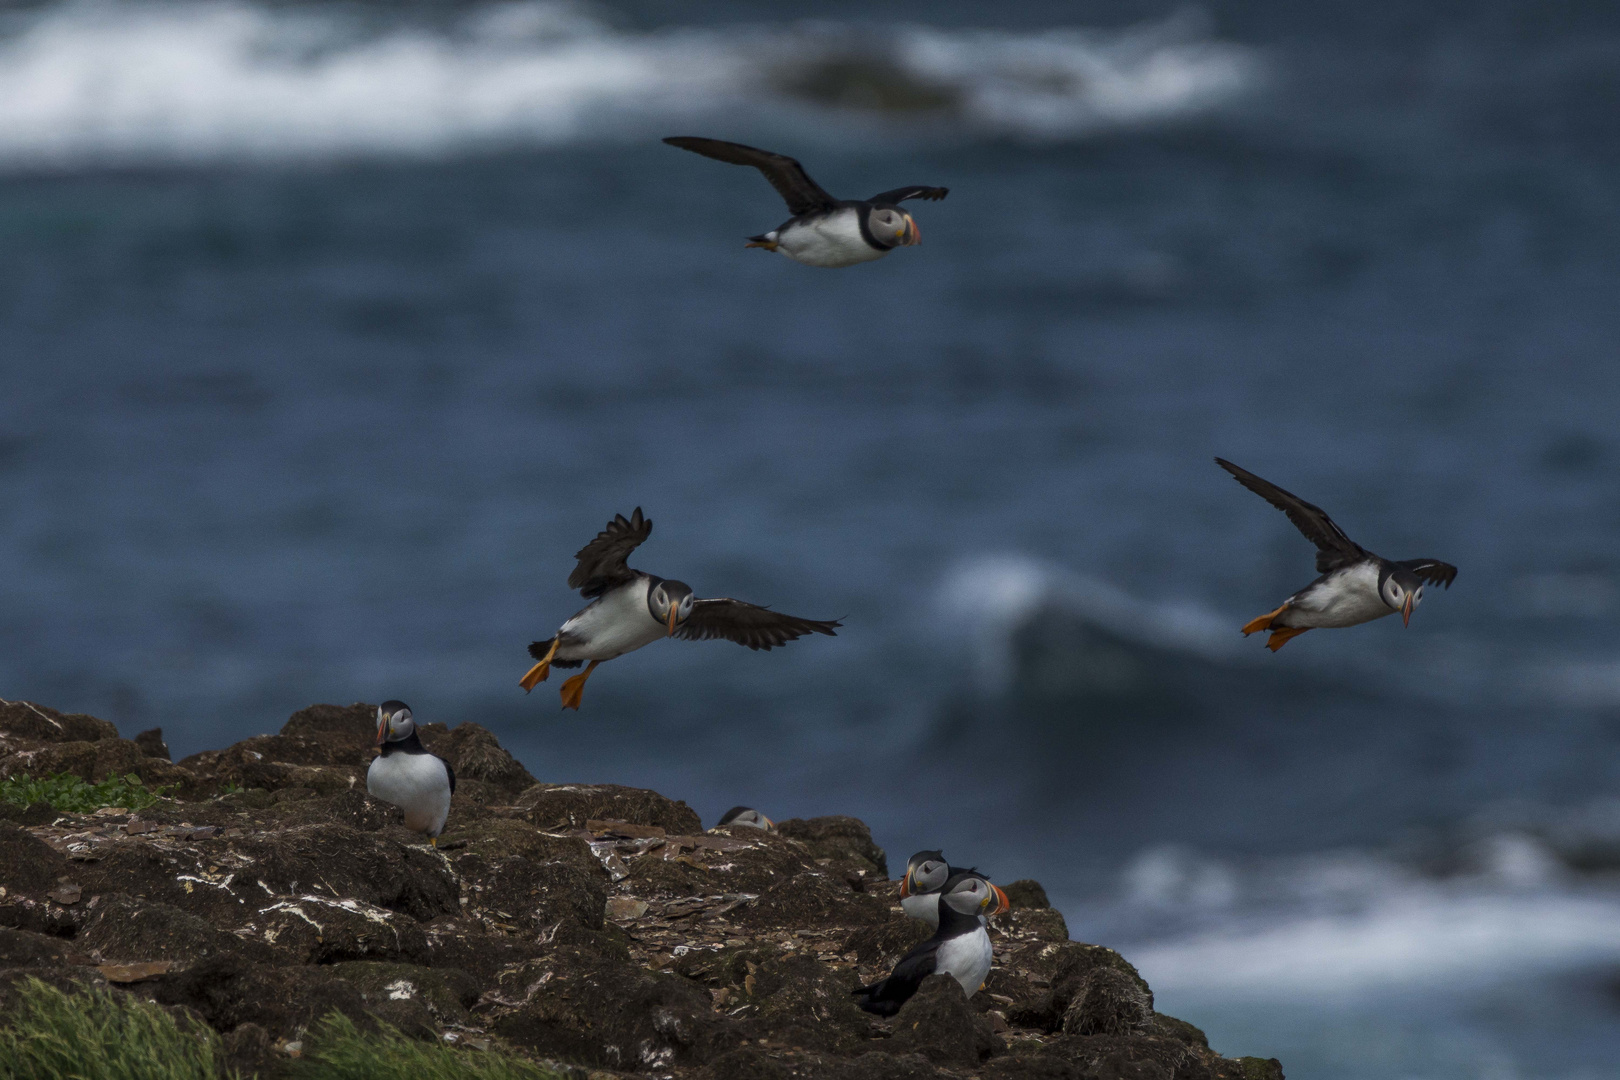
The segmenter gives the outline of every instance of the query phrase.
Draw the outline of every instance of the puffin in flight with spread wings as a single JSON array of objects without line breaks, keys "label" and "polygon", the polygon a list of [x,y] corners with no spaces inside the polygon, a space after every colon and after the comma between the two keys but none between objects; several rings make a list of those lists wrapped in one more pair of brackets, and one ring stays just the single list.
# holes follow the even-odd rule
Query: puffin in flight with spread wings
[{"label": "puffin in flight with spread wings", "polygon": [[537,661],[519,682],[527,692],[547,678],[551,667],[574,668],[589,660],[587,670],[566,680],[561,689],[562,707],[578,709],[586,680],[599,664],[671,635],[693,641],[723,638],[756,650],[769,650],[812,632],[834,637],[840,622],[803,619],[737,600],[695,598],[689,585],[632,569],[625,564],[629,554],[649,537],[653,525],[638,506],[629,519],[618,514],[597,537],[576,553],[577,565],[567,582],[592,602],[565,622],[552,639],[531,643],[529,653]]},{"label": "puffin in flight with spread wings", "polygon": [[793,217],[773,231],[748,238],[748,247],[761,247],[811,266],[844,267],[881,258],[897,247],[919,244],[921,235],[913,217],[897,204],[910,199],[941,200],[948,194],[948,188],[912,185],[883,192],[864,200],[840,200],[813,182],[797,159],[736,143],[697,137],[668,137],[663,142],[720,161],[757,168],[785,200]]},{"label": "puffin in flight with spread wings", "polygon": [[1421,601],[1425,582],[1448,588],[1458,572],[1455,566],[1435,559],[1387,560],[1357,545],[1319,508],[1218,456],[1215,461],[1243,485],[1281,510],[1317,548],[1316,569],[1321,576],[1287,599],[1278,609],[1252,620],[1241,629],[1245,635],[1269,630],[1268,648],[1275,652],[1289,640],[1313,628],[1345,628],[1399,612],[1408,626],[1412,611]]}]

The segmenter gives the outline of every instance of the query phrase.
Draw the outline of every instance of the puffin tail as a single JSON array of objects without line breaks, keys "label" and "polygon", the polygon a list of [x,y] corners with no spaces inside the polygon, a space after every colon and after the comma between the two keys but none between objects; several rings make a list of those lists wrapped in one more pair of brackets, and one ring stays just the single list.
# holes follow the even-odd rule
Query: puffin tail
[{"label": "puffin tail", "polygon": [[852,993],[858,997],[857,1004],[864,1011],[885,1017],[892,1017],[899,1011],[900,1003],[878,996],[885,986],[887,979],[855,989]]},{"label": "puffin tail", "polygon": [[1273,621],[1288,609],[1289,605],[1285,603],[1273,611],[1258,617],[1243,626],[1241,632],[1246,636],[1260,631],[1271,630]]}]

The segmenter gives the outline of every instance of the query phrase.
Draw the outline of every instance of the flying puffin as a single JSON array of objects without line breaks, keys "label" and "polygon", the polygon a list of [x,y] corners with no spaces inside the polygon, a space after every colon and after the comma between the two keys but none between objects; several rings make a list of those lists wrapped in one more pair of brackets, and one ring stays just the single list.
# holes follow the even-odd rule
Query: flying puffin
[{"label": "flying puffin", "polygon": [[405,810],[405,824],[408,829],[426,834],[435,847],[446,822],[456,784],[455,772],[447,761],[428,752],[421,742],[410,708],[400,700],[389,700],[378,707],[377,743],[381,751],[368,768],[367,787],[370,794]]},{"label": "flying puffin", "polygon": [[897,204],[909,199],[943,200],[949,192],[947,188],[912,185],[883,192],[865,200],[839,200],[811,180],[797,159],[736,143],[697,137],[669,137],[663,142],[724,162],[757,168],[785,200],[793,217],[771,232],[749,238],[747,246],[778,252],[798,262],[818,267],[844,267],[879,259],[897,247],[919,244],[921,234],[912,216]]},{"label": "flying puffin", "polygon": [[932,974],[950,974],[971,998],[981,987],[991,967],[993,952],[982,917],[1006,910],[1006,896],[975,873],[963,873],[951,878],[941,893],[938,907],[939,925],[932,937],[913,948],[903,957],[887,978],[855,990],[860,1008],[882,1016],[893,1016],[915,993],[923,979]]},{"label": "flying puffin", "polygon": [[769,650],[812,632],[833,636],[840,622],[803,619],[729,598],[697,599],[688,585],[629,568],[625,560],[650,534],[653,525],[638,506],[629,519],[619,515],[575,556],[578,562],[567,583],[593,602],[566,621],[552,639],[531,643],[528,653],[537,660],[519,682],[526,692],[548,677],[550,667],[572,668],[590,660],[585,672],[567,679],[560,690],[563,708],[578,709],[586,680],[598,665],[670,635],[692,641],[723,637],[754,650]]},{"label": "flying puffin", "polygon": [[1421,601],[1425,582],[1448,588],[1458,572],[1455,566],[1433,559],[1389,561],[1357,545],[1319,508],[1218,456],[1215,461],[1243,485],[1277,507],[1317,547],[1316,568],[1320,577],[1290,597],[1275,610],[1251,621],[1241,629],[1245,636],[1260,631],[1271,631],[1266,647],[1275,652],[1289,640],[1313,628],[1337,628],[1353,626],[1399,612],[1407,626],[1412,612]]},{"label": "flying puffin", "polygon": [[749,827],[775,832],[775,823],[759,811],[748,807],[738,806],[727,811],[714,828]]},{"label": "flying puffin", "polygon": [[1002,911],[1011,906],[1006,894],[975,869],[952,868],[945,860],[941,851],[919,851],[908,860],[907,870],[900,884],[901,907],[907,916],[921,920],[936,930],[940,921],[939,907],[941,895],[947,884],[964,876],[975,876],[985,881],[997,896]]}]

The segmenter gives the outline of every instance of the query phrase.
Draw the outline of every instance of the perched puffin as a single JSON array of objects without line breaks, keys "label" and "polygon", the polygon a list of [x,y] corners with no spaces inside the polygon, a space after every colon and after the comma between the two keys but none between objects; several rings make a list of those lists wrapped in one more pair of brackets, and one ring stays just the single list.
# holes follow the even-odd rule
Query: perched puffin
[{"label": "perched puffin", "polygon": [[1215,461],[1243,485],[1277,507],[1317,547],[1316,568],[1320,577],[1290,597],[1275,610],[1251,621],[1241,629],[1245,636],[1260,631],[1271,631],[1266,647],[1275,652],[1289,640],[1313,628],[1337,628],[1353,626],[1399,612],[1407,626],[1412,612],[1421,601],[1425,582],[1448,588],[1458,572],[1456,566],[1434,559],[1389,561],[1357,545],[1319,508],[1218,456]]},{"label": "perched puffin", "polygon": [[367,770],[368,793],[405,810],[405,827],[427,835],[434,846],[445,825],[456,784],[455,772],[447,761],[428,752],[421,742],[410,708],[399,700],[389,700],[378,707],[377,743],[381,751]]},{"label": "perched puffin", "polygon": [[939,895],[939,925],[933,936],[908,952],[887,978],[854,991],[861,1009],[883,1016],[892,1016],[914,995],[923,979],[932,974],[949,974],[957,980],[969,998],[982,986],[992,964],[992,947],[982,917],[1006,910],[1006,896],[977,874],[965,873],[954,876]]},{"label": "perched puffin", "polygon": [[975,869],[962,869],[951,867],[945,860],[941,851],[919,851],[908,860],[907,870],[900,887],[901,905],[906,915],[921,920],[937,930],[940,918],[939,911],[940,897],[948,882],[959,880],[961,876],[976,876],[985,881],[996,894],[1003,911],[1010,905],[1006,894]]},{"label": "perched puffin", "polygon": [[879,259],[897,247],[919,244],[921,234],[912,216],[897,204],[909,199],[943,200],[949,192],[947,188],[912,185],[883,192],[865,200],[842,200],[834,198],[811,179],[796,159],[736,143],[697,137],[669,137],[664,142],[720,161],[758,168],[786,202],[793,217],[771,232],[749,238],[747,246],[777,252],[804,264],[821,267],[844,267]]},{"label": "perched puffin", "polygon": [[577,565],[567,582],[592,602],[565,622],[552,639],[533,642],[528,651],[537,661],[519,681],[526,692],[548,677],[550,667],[574,668],[589,659],[587,670],[565,681],[560,691],[563,708],[578,709],[586,680],[598,665],[670,635],[693,641],[722,637],[756,650],[769,650],[812,632],[833,636],[840,622],[803,619],[729,598],[697,599],[688,585],[628,568],[626,558],[651,535],[652,523],[637,506],[630,519],[618,514],[597,537],[576,553]]},{"label": "perched puffin", "polygon": [[738,806],[727,811],[721,818],[715,827],[750,827],[775,832],[775,823],[759,811],[748,807]]}]

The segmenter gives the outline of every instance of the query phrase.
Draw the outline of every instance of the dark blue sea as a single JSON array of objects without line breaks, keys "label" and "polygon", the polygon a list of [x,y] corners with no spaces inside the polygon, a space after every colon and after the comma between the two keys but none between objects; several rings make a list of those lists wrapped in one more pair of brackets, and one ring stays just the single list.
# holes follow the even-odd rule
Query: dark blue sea
[{"label": "dark blue sea", "polygon": [[[802,13],[763,3],[283,3],[48,0],[0,9],[0,694],[109,717],[126,735],[160,724],[178,755],[274,730],[307,703],[404,698],[423,720],[484,723],[541,779],[641,784],[690,801],[709,822],[738,802],[780,818],[842,812],[868,820],[895,867],[918,847],[1048,887],[1076,937],[1120,947],[1156,988],[1159,1008],[1203,1027],[1221,1052],[1281,1057],[1291,1080],[1581,1080],[1614,1076],[1620,1028],[1620,7],[1594,3],[1050,3],[824,3]],[[559,711],[554,680],[525,697],[526,648],[582,605],[564,586],[576,547],[638,504],[657,524],[634,566],[846,628],[769,653],[672,640],[603,666],[577,714]],[[1301,637],[1273,656],[1237,628],[1313,578],[1310,544],[1212,463],[1218,453],[1322,505],[1357,541],[1390,558],[1443,557],[1462,571],[1412,617]],[[946,202],[912,204],[924,243],[855,269],[819,271],[741,245],[787,216],[760,175],[661,146],[668,134],[712,134],[792,153],[833,193],[857,197],[910,182],[950,186]]]}]

